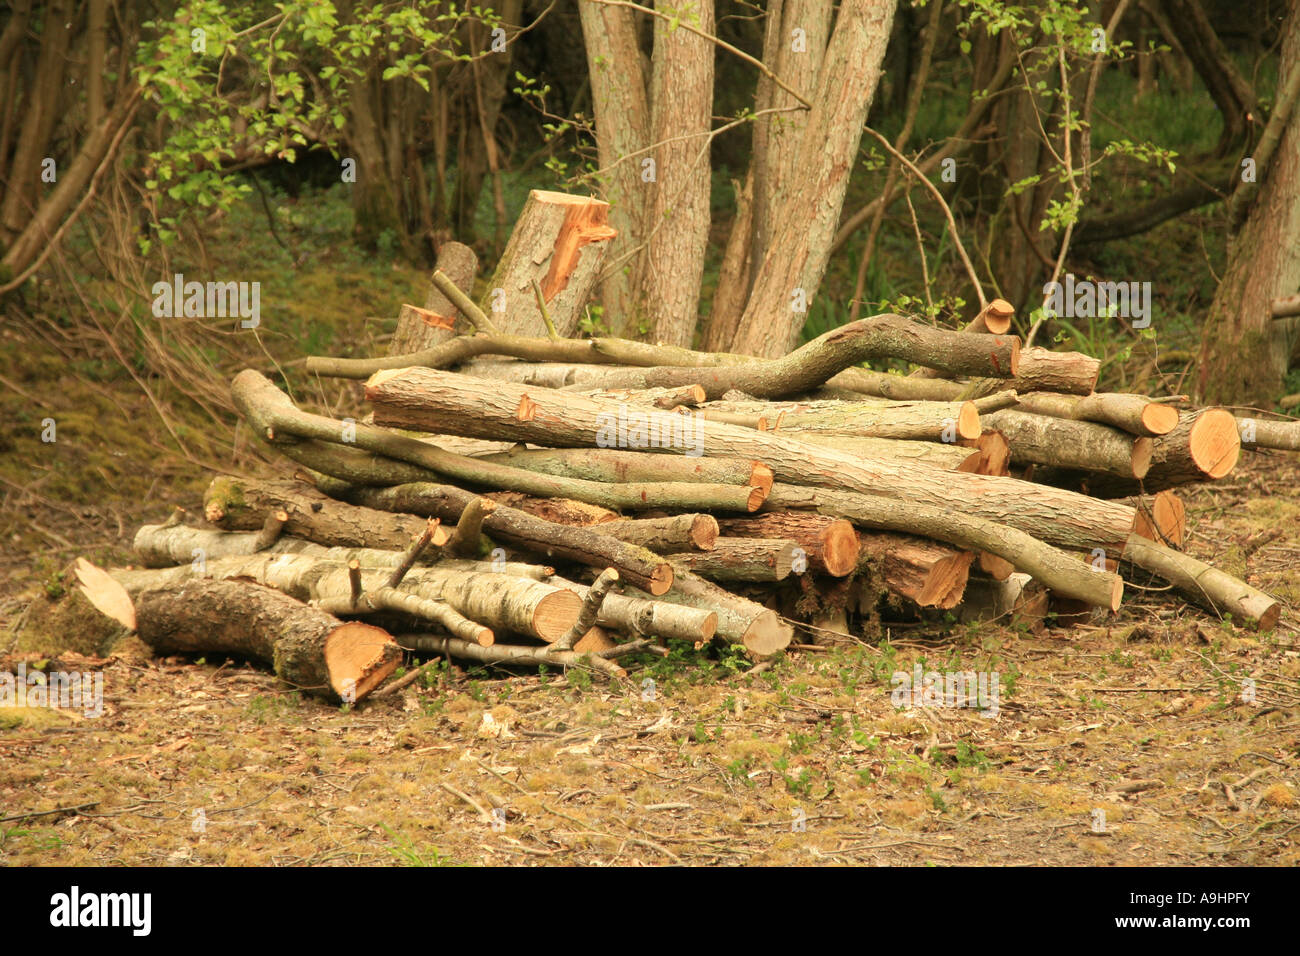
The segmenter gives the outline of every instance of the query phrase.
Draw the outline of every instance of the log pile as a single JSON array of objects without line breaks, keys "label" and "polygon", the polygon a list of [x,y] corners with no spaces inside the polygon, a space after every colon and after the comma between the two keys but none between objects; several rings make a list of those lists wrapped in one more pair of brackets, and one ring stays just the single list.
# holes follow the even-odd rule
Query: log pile
[{"label": "log pile", "polygon": [[[1174,488],[1228,475],[1242,447],[1238,420],[1222,409],[1191,409],[1182,401],[1096,391],[1098,362],[1080,354],[1020,348],[1009,305],[997,299],[962,331],[944,331],[891,313],[852,321],[773,361],[605,337],[574,338],[580,309],[606,243],[605,209],[534,193],[524,219],[544,224],[497,269],[507,308],[489,318],[493,289],[475,304],[461,256],[457,281],[438,271],[426,310],[404,311],[402,344],[418,350],[374,359],[308,358],[309,373],[365,381],[366,419],[340,420],[302,408],[258,370],[241,371],[232,384],[233,401],[254,438],[289,461],[292,478],[215,478],[207,491],[201,528],[177,520],[141,529],[135,543],[145,569],[110,572],[134,602],[141,636],[161,652],[231,650],[271,661],[286,680],[344,699],[360,699],[393,671],[398,647],[491,663],[584,666],[621,678],[620,656],[665,653],[672,642],[734,644],[756,659],[848,633],[859,616],[953,612],[962,620],[1045,616],[1053,606],[1113,614],[1123,601],[1124,576],[1161,580],[1184,598],[1236,622],[1273,628],[1280,606],[1268,595],[1183,553],[1183,510]],[[1253,444],[1295,448],[1289,429],[1260,421],[1249,433]],[[912,363],[912,375],[870,371],[864,362]],[[222,613],[231,615],[224,637],[204,639]]]}]

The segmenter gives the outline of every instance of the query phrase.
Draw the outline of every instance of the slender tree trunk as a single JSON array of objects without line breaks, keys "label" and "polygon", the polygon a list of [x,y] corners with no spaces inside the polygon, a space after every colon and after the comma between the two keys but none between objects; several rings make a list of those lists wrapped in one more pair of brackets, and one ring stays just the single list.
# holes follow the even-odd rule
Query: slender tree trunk
[{"label": "slender tree trunk", "polygon": [[[1300,124],[1294,111],[1286,124],[1268,167],[1256,170],[1261,185],[1240,232],[1230,242],[1229,260],[1204,324],[1197,382],[1201,397],[1207,403],[1269,407],[1281,392],[1291,350],[1292,322],[1272,320],[1271,301],[1300,289]],[[1278,88],[1283,90],[1292,74],[1300,68],[1300,6],[1294,6],[1283,27]]]}]

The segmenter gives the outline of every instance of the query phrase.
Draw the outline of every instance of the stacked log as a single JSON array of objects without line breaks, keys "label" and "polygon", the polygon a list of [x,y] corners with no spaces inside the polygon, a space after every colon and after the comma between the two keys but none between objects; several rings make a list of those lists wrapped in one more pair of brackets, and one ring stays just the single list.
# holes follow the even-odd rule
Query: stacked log
[{"label": "stacked log", "polygon": [[[534,192],[529,202],[530,235],[516,233],[480,307],[463,291],[476,266],[453,245],[441,259],[458,277],[436,271],[426,309],[405,311],[399,341],[412,351],[373,359],[309,358],[310,373],[366,380],[367,421],[340,420],[300,407],[263,373],[247,369],[233,379],[233,404],[258,440],[290,462],[292,478],[216,477],[207,491],[201,527],[173,518],[141,529],[135,542],[143,569],[115,569],[108,578],[137,616],[115,614],[161,652],[229,652],[269,660],[285,680],[338,699],[360,700],[392,673],[398,647],[504,666],[589,667],[616,680],[627,674],[617,659],[664,652],[669,641],[730,643],[758,660],[781,653],[807,625],[806,641],[884,608],[1040,621],[1052,600],[1111,614],[1122,604],[1125,573],[1157,578],[1215,613],[1267,629],[1277,623],[1279,604],[1244,582],[1182,554],[1185,515],[1173,488],[1230,474],[1242,447],[1300,448],[1300,437],[1286,425],[1139,395],[1096,391],[1100,363],[1084,354],[1020,348],[1009,304],[997,299],[957,332],[887,314],[854,321],[772,360],[608,338],[572,338],[609,234],[603,203]],[[914,364],[912,375],[867,370],[865,360]]]}]

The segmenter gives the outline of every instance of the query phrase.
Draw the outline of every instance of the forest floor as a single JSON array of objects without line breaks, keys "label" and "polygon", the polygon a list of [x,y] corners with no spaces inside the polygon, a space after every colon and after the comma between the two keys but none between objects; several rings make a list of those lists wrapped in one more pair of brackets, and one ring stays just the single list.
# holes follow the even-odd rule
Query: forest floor
[{"label": "forest floor", "polygon": [[[942,624],[893,625],[858,645],[793,653],[763,668],[714,648],[636,664],[626,685],[587,675],[434,667],[404,692],[348,711],[288,691],[265,669],[219,660],[88,659],[66,654],[41,662],[6,653],[6,633],[31,598],[78,553],[101,563],[126,562],[133,529],[177,503],[197,507],[207,477],[193,464],[161,453],[137,422],[149,411],[119,397],[98,411],[92,397],[80,396],[82,440],[43,450],[11,444],[1,459],[0,669],[104,670],[104,712],[98,717],[45,709],[0,708],[0,863],[26,865],[193,864],[868,864],[1300,865],[1300,630],[1289,612],[1275,632],[1259,635],[1130,586],[1118,617],[1089,626],[1034,629]],[[1249,454],[1228,481],[1188,493],[1190,550],[1296,606],[1300,598],[1300,458]],[[920,662],[926,670],[998,672],[1001,689],[996,717],[961,708],[895,708],[890,677]],[[23,390],[42,372],[36,360],[5,373]],[[31,407],[8,389],[0,394],[7,421]]]}]

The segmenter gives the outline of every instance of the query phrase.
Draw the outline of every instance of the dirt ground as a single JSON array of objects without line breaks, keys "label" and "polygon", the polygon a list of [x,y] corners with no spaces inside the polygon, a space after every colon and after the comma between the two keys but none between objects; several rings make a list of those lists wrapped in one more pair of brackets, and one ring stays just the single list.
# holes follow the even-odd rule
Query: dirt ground
[{"label": "dirt ground", "polygon": [[[23,865],[925,864],[1300,865],[1300,631],[1291,612],[1273,633],[1257,634],[1130,585],[1121,615],[1092,625],[1034,629],[936,623],[894,626],[856,646],[798,651],[767,667],[713,648],[633,661],[626,685],[582,672],[538,674],[433,665],[406,691],[350,710],[299,697],[263,669],[226,661],[61,658],[41,661],[0,654],[0,672],[24,667],[104,672],[104,713],[98,717],[45,709],[0,708],[0,862]],[[1300,585],[1300,461],[1279,453],[1247,456],[1229,481],[1188,494],[1191,550],[1295,605]],[[5,540],[0,640],[50,574],[79,552],[101,561],[122,560],[134,525],[164,513],[157,483],[126,501],[106,493],[71,506],[7,478],[0,529]],[[1002,688],[996,717],[961,708],[894,708],[890,676],[919,662],[927,669],[997,671]],[[165,483],[169,497],[198,496],[201,488]]]}]

